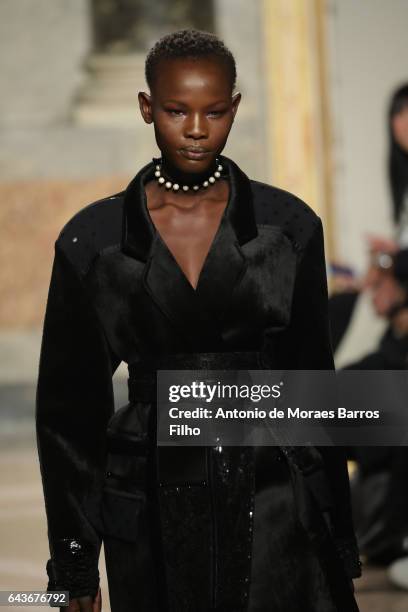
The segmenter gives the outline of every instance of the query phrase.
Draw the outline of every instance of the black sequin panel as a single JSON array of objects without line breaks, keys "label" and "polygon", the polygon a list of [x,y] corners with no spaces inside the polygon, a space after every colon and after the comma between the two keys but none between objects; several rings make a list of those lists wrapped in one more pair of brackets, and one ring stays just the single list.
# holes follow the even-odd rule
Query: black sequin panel
[{"label": "black sequin panel", "polygon": [[213,551],[212,545],[213,541],[210,508],[210,494],[208,486],[190,485],[186,486],[164,486],[159,489],[159,496],[161,509],[162,533],[164,545],[164,555],[169,603],[169,612],[207,612],[211,610],[212,588],[211,580],[212,574],[211,570]]},{"label": "black sequin panel", "polygon": [[216,521],[215,538],[217,550],[217,562],[214,569],[215,579],[215,604],[214,609],[218,611],[233,610],[237,612],[247,611],[250,581],[255,484],[254,449],[247,447],[216,447],[211,452],[214,514]]}]

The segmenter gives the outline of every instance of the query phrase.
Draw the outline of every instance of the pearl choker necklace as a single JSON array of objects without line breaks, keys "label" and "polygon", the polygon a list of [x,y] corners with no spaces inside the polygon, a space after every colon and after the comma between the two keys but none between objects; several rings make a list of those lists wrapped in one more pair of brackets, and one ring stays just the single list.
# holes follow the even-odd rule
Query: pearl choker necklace
[{"label": "pearl choker necklace", "polygon": [[200,184],[195,184],[191,186],[184,184],[180,186],[177,182],[173,182],[169,180],[167,180],[163,177],[161,172],[162,168],[162,164],[160,163],[155,165],[155,176],[160,186],[164,186],[168,190],[172,189],[173,191],[177,191],[181,188],[185,192],[189,191],[191,187],[192,191],[198,191],[201,187],[207,188],[210,184],[214,184],[216,180],[220,178],[223,167],[222,165],[218,163],[218,158],[216,161],[217,165],[216,167],[216,171]]}]

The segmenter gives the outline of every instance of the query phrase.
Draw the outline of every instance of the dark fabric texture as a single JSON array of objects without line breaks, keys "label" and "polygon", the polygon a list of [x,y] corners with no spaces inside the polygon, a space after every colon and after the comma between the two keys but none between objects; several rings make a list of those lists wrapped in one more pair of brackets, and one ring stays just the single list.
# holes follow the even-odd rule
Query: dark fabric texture
[{"label": "dark fabric texture", "polygon": [[404,248],[397,252],[397,253],[394,257],[394,273],[395,277],[400,283],[403,287],[408,288],[408,249]]},{"label": "dark fabric texture", "polygon": [[[328,612],[334,612],[338,609],[333,600],[325,573],[315,549],[308,539],[307,535],[299,521],[289,469],[285,461],[279,456],[273,461],[269,461],[269,474],[274,473],[272,484],[270,476],[263,487],[259,481],[259,489],[255,497],[255,514],[254,539],[251,580],[250,612],[285,612],[289,609],[293,612],[314,612],[319,609]],[[260,463],[265,470],[265,456]],[[275,585],[280,585],[278,590]]]},{"label": "dark fabric texture", "polygon": [[[167,612],[282,609],[296,611],[301,601],[314,602],[314,612],[357,610],[349,578],[361,574],[351,518],[349,485],[344,450],[320,447],[317,451],[331,500],[328,510],[301,469],[282,448],[282,465],[277,466],[275,448],[260,459],[253,448],[178,448],[172,453],[156,446],[156,407],[153,399],[135,397],[135,383],[129,384],[129,403],[113,413],[112,375],[121,361],[128,363],[131,375],[159,358],[180,354],[260,353],[259,369],[334,369],[328,319],[327,292],[322,223],[310,207],[289,193],[249,179],[230,159],[221,157],[230,185],[229,201],[194,290],[154,226],[147,210],[144,184],[154,176],[154,164],[145,165],[125,191],[85,207],[66,224],[57,240],[44,325],[37,393],[37,431],[54,582],[75,594],[95,594],[99,550],[104,539],[113,612],[134,610]],[[271,569],[273,557],[279,557],[280,570]],[[270,559],[262,571],[264,556]]]}]

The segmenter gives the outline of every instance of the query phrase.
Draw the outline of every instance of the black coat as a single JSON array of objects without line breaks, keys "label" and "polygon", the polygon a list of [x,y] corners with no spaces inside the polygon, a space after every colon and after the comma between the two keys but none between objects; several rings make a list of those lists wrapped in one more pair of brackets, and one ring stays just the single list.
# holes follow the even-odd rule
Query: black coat
[{"label": "black coat", "polygon": [[[51,558],[47,565],[50,588],[69,588],[72,597],[96,592],[98,581],[98,555],[104,539],[112,610],[173,610],[177,612],[219,610],[351,611],[357,609],[348,579],[361,573],[352,525],[346,463],[341,449],[319,449],[333,501],[330,511],[331,534],[325,520],[318,491],[310,492],[295,458],[285,449],[220,448],[181,449],[174,454],[155,448],[155,394],[148,389],[159,363],[197,367],[197,359],[206,366],[254,367],[253,358],[261,369],[334,369],[328,327],[327,294],[322,223],[310,207],[288,192],[249,179],[232,160],[221,158],[230,180],[230,198],[202,270],[197,289],[193,289],[153,225],[146,206],[144,184],[154,176],[153,162],[142,169],[125,191],[85,207],[66,224],[55,243],[55,256],[44,325],[37,394],[37,432],[48,524]],[[129,403],[114,414],[112,375],[122,360],[129,364]]]}]

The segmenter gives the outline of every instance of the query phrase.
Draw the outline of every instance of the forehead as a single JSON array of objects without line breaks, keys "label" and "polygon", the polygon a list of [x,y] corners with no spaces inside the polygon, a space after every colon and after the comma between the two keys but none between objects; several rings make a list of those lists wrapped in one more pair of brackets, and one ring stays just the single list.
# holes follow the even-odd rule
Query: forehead
[{"label": "forehead", "polygon": [[231,79],[226,62],[221,58],[209,56],[196,58],[181,58],[161,59],[156,68],[154,83],[154,95],[162,98],[186,98],[205,95],[206,97],[231,98]]}]

